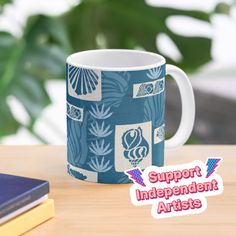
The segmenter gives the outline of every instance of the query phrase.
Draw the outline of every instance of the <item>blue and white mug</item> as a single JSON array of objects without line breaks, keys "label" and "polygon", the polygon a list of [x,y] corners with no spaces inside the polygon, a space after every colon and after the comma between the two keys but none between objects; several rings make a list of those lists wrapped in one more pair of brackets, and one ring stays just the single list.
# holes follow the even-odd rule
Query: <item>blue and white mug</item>
[{"label": "blue and white mug", "polygon": [[[73,54],[68,57],[66,66],[67,90],[67,143],[68,171],[70,175],[82,180],[101,183],[130,183],[123,171],[137,166],[143,169],[151,165],[164,166],[164,147],[176,147],[185,143],[192,131],[195,113],[195,107],[193,91],[189,80],[183,71],[172,65],[166,65],[164,57],[155,53],[133,50],[106,49],[108,50],[90,50]],[[165,141],[165,77],[167,73],[175,79],[180,90],[182,105],[182,116],[179,128],[174,136],[170,139]]]}]

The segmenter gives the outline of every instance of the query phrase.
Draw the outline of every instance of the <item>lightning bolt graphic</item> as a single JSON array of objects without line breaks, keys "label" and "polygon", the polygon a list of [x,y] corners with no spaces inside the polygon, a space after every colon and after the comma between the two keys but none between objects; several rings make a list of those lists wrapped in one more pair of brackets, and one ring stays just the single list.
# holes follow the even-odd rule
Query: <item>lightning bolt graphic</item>
[{"label": "lightning bolt graphic", "polygon": [[134,168],[136,169],[132,169],[125,172],[128,176],[133,182],[138,184],[144,187],[146,187],[146,186],[142,177],[142,172],[140,168]]},{"label": "lightning bolt graphic", "polygon": [[207,171],[206,178],[207,178],[212,174],[213,174],[218,166],[219,162],[223,159],[221,158],[208,158],[206,165],[207,167]]}]

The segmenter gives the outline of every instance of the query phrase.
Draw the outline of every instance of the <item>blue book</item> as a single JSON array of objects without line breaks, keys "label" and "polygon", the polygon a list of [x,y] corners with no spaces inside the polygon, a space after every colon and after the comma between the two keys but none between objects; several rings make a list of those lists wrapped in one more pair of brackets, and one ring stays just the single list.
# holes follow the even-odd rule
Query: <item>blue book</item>
[{"label": "blue book", "polygon": [[0,218],[8,215],[13,212],[18,210],[23,207],[31,203],[36,201],[49,193],[49,185],[48,181],[41,180],[28,178],[5,174],[0,174]]}]

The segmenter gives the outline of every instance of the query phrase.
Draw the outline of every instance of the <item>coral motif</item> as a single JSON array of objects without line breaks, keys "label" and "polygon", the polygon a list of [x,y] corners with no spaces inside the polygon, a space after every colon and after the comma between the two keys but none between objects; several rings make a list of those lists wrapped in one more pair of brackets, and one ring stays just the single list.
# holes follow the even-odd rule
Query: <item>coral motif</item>
[{"label": "coral motif", "polygon": [[75,67],[71,65],[69,65],[69,70],[68,75],[69,81],[72,87],[77,95],[84,95],[92,93],[96,88],[98,84],[99,77],[93,70]]},{"label": "coral motif", "polygon": [[156,68],[150,69],[149,70],[146,74],[150,79],[155,80],[153,79],[158,79],[159,77],[162,73],[162,68],[160,67]]},{"label": "coral motif", "polygon": [[114,149],[110,148],[110,144],[109,142],[106,146],[105,143],[104,139],[100,140],[96,140],[96,141],[91,143],[91,146],[89,146],[89,150],[94,154],[98,156],[104,156],[110,153],[110,152]]},{"label": "coral motif", "polygon": [[114,113],[110,112],[110,108],[109,106],[106,110],[105,107],[105,106],[103,103],[100,110],[98,104],[95,104],[95,106],[91,106],[91,110],[93,111],[89,111],[92,116],[96,119],[106,119],[110,117],[110,116]]},{"label": "coral motif", "polygon": [[101,125],[100,127],[97,121],[96,121],[92,124],[91,125],[90,129],[89,127],[89,132],[93,135],[99,138],[103,138],[109,136],[112,132],[112,130],[110,130],[110,125],[109,125],[105,127],[104,127],[105,125],[104,120]]},{"label": "coral motif", "polygon": [[91,168],[93,170],[99,172],[105,172],[109,171],[112,167],[112,165],[109,165],[110,163],[109,159],[108,161],[104,163],[105,158],[103,156],[100,163],[99,164],[99,160],[98,157],[96,157],[92,159],[88,164]]},{"label": "coral motif", "polygon": [[148,143],[145,138],[144,138],[142,133],[142,129],[140,127],[136,129],[132,129],[128,130],[123,134],[122,139],[122,144],[125,150],[124,149],[124,154],[125,158],[127,158],[133,167],[135,167],[148,155],[149,151],[149,147]]},{"label": "coral motif", "polygon": [[[104,104],[103,104],[98,105],[97,103],[93,106],[91,106],[91,110],[89,112],[91,116],[92,121],[89,129],[87,130],[89,131],[91,135],[95,136],[96,140],[95,141],[90,143],[89,149],[91,153],[95,154],[95,159],[94,156],[88,164],[92,170],[96,171],[97,172],[105,172],[109,171],[112,167],[112,165],[110,165],[110,160],[109,160],[105,162],[105,156],[111,153],[113,149],[109,147],[112,145],[110,143],[106,144],[105,145],[105,140],[104,138],[108,137],[113,132],[111,128],[111,125],[105,125],[105,121],[103,121],[111,116],[112,116],[113,112],[109,111],[112,109],[110,107],[106,108]],[[102,122],[97,120],[103,120]],[[98,123],[101,122],[100,124]],[[101,158],[102,155],[102,160]]]}]

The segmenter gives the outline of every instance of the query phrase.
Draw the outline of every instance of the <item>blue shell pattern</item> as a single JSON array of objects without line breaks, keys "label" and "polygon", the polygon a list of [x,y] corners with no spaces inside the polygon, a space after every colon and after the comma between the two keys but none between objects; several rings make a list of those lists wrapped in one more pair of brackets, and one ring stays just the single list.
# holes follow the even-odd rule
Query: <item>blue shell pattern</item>
[{"label": "blue shell pattern", "polygon": [[98,76],[93,70],[75,67],[76,66],[69,65],[69,71],[68,75],[69,81],[72,87],[73,88],[77,95],[84,95],[92,93],[96,88],[98,84]]},{"label": "blue shell pattern", "polygon": [[122,139],[122,144],[124,148],[124,154],[125,158],[127,158],[133,167],[135,167],[148,155],[149,151],[149,145],[145,138],[143,137],[142,130],[139,126],[137,129],[132,129],[128,130],[123,134]]},{"label": "blue shell pattern", "polygon": [[[75,121],[67,117],[68,149],[68,162],[77,167],[90,171],[94,171],[98,173],[98,178],[97,182],[102,183],[130,183],[123,172],[115,172],[114,161],[115,125],[137,124],[149,121],[152,121],[152,137],[154,134],[154,129],[164,124],[165,92],[156,95],[139,98],[133,98],[133,84],[148,83],[165,77],[165,65],[152,71],[147,70],[123,72],[119,71],[102,71],[101,75],[102,97],[101,101],[88,101],[79,99],[69,95],[67,90],[67,101],[71,104],[83,109],[84,116],[82,122]],[[149,149],[149,145],[142,134],[141,142],[132,151],[128,150],[126,155],[134,159],[133,165],[137,165],[139,156],[140,162],[145,159],[148,152],[152,151],[152,164],[158,166],[163,166],[164,143],[163,141],[156,144],[152,143],[152,149]],[[92,84],[89,90],[87,85],[86,89],[77,87],[78,83],[73,78],[68,76],[69,73],[73,73],[77,80],[81,80],[85,81],[93,75],[93,71],[81,73],[79,78],[74,69],[67,71],[67,79],[70,79],[76,91],[80,93],[92,91]],[[75,175],[72,170],[70,173],[77,178],[82,179],[81,174]],[[97,77],[94,76],[94,86],[96,86]],[[87,75],[86,78],[82,74]]]}]

